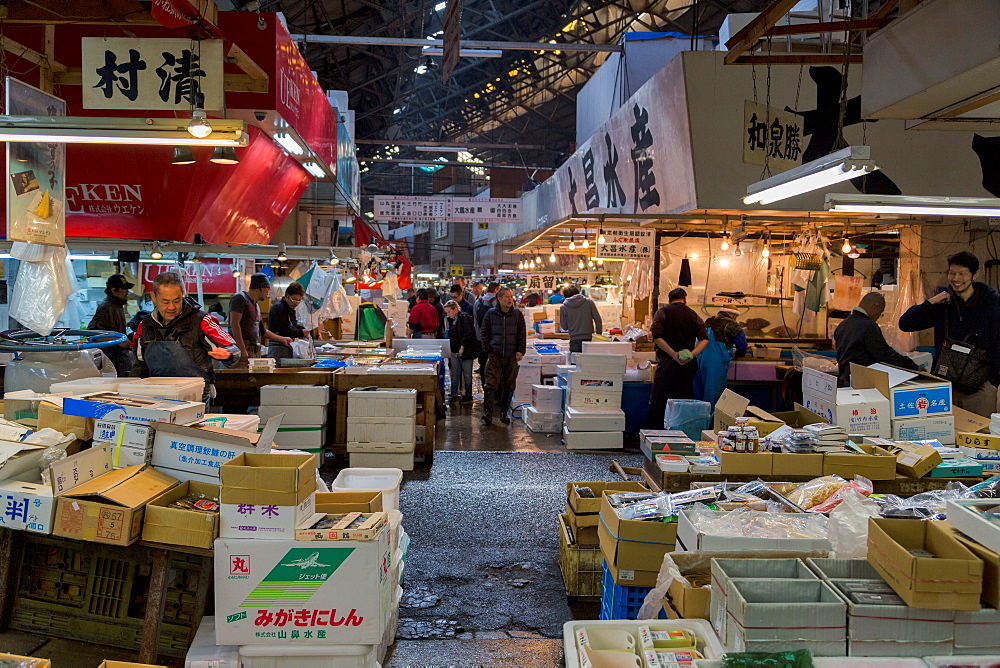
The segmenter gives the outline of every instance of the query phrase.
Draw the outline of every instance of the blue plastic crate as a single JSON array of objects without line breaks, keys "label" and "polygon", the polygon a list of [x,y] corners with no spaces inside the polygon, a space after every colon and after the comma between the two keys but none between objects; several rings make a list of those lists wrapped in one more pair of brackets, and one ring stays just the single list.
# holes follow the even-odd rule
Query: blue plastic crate
[{"label": "blue plastic crate", "polygon": [[[645,597],[652,588],[620,585],[615,583],[606,562],[602,566],[602,592],[599,619],[603,620],[636,619]],[[658,617],[660,619],[666,619],[665,611],[661,607]]]}]

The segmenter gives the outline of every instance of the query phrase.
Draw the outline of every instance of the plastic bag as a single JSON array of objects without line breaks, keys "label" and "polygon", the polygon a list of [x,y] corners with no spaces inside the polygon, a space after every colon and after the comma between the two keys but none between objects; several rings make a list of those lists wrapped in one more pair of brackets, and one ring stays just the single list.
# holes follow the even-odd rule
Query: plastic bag
[{"label": "plastic bag", "polygon": [[330,291],[328,296],[320,310],[323,319],[341,318],[352,315],[354,311],[347,294],[341,283],[341,276],[340,272],[336,272],[330,287]]},{"label": "plastic bag", "polygon": [[67,269],[67,253],[64,247],[54,249],[46,260],[38,262],[21,262],[12,290],[9,315],[28,328],[46,337],[50,334],[66,306],[69,297],[77,288],[71,273]]},{"label": "plastic bag", "polygon": [[877,503],[853,489],[845,487],[839,494],[841,501],[830,513],[828,525],[828,533],[832,548],[831,557],[842,559],[867,559],[868,519],[879,516],[880,510]]},{"label": "plastic bag", "polygon": [[805,368],[809,368],[825,372],[837,373],[838,369],[836,358],[826,356],[807,353],[796,347],[793,347],[792,352],[793,365],[797,370],[801,371]]},{"label": "plastic bag", "polygon": [[767,538],[785,538],[789,537],[827,539],[827,518],[820,514],[805,516],[794,514],[765,512],[750,510],[738,510],[720,515],[699,503],[686,516],[696,528],[703,533],[718,536]]},{"label": "plastic bag", "polygon": [[842,503],[845,494],[852,492],[860,494],[866,497],[870,496],[873,491],[873,485],[871,481],[861,476],[856,475],[854,479],[842,487],[825,501],[809,509],[809,512],[828,513],[835,509]]},{"label": "plastic bag", "polygon": [[300,339],[292,340],[292,348],[293,354],[296,359],[315,359],[315,353],[311,341]]},{"label": "plastic bag", "polygon": [[27,444],[45,446],[56,446],[70,442],[76,439],[76,435],[72,433],[67,435],[50,428],[44,428],[27,435],[22,442]]},{"label": "plastic bag", "polygon": [[919,280],[914,280],[913,272],[909,272],[899,280],[899,292],[895,305],[889,318],[880,326],[887,343],[898,351],[905,353],[916,350],[919,340],[919,332],[904,332],[898,328],[898,324],[901,317],[909,308],[924,301],[923,288]]},{"label": "plastic bag", "polygon": [[690,438],[694,440],[700,440],[702,431],[708,428],[713,409],[711,404],[703,401],[680,399],[669,399],[664,414],[664,430],[681,430]]},{"label": "plastic bag", "polygon": [[805,510],[808,510],[823,503],[839,491],[848,482],[839,476],[831,475],[816,478],[806,483],[787,496],[789,500]]},{"label": "plastic bag", "polygon": [[6,392],[25,390],[32,390],[39,393],[48,393],[53,383],[92,377],[98,377],[102,375],[96,366],[89,351],[73,352],[19,353],[19,358],[6,363],[4,387]]}]

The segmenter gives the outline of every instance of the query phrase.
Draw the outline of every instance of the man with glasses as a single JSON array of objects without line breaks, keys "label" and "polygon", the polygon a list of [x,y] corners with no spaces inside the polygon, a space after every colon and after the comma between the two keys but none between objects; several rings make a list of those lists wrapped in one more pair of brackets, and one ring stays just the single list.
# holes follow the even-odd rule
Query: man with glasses
[{"label": "man with glasses", "polygon": [[[939,286],[935,294],[922,303],[912,306],[900,317],[899,328],[903,331],[912,332],[933,328],[935,345],[935,373],[953,382],[953,400],[956,405],[986,418],[998,410],[997,394],[1000,383],[1000,294],[987,284],[976,280],[980,266],[978,258],[967,250],[948,256],[947,286]],[[975,387],[963,386],[963,381],[978,376],[984,380]]]},{"label": "man with glasses", "polygon": [[306,329],[296,321],[295,310],[305,297],[304,286],[297,282],[292,282],[285,290],[284,298],[272,305],[268,315],[268,330],[285,340],[271,340],[268,349],[268,357],[276,359],[287,359],[294,358],[290,340],[306,337]]}]

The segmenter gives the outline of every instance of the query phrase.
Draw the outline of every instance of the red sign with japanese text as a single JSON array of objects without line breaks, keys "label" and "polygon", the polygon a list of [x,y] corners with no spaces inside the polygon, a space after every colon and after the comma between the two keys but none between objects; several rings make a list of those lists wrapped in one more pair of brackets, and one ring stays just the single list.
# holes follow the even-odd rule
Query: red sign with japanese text
[{"label": "red sign with japanese text", "polygon": [[[197,294],[197,278],[200,266],[202,280],[202,292],[212,294],[224,294],[235,293],[237,289],[238,279],[233,276],[233,259],[212,259],[206,258],[200,263],[189,262],[180,270],[185,286],[185,290],[190,294]],[[152,283],[154,278],[161,273],[169,271],[178,271],[178,267],[171,262],[157,263],[144,263],[140,264],[142,271],[141,280],[144,291],[152,291]]]}]

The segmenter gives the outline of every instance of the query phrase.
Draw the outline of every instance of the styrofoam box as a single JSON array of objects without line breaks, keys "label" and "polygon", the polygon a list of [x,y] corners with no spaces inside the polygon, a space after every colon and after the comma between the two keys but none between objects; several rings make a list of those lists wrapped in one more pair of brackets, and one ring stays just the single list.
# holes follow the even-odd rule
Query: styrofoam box
[{"label": "styrofoam box", "polygon": [[240,659],[239,646],[216,645],[215,638],[215,618],[211,616],[203,617],[185,659],[185,668],[240,668]]},{"label": "styrofoam box", "polygon": [[577,620],[566,622],[563,627],[564,652],[566,668],[580,668],[581,662],[576,638],[578,630],[586,630],[590,628],[599,628],[603,630],[624,631],[635,636],[640,627],[647,627],[651,631],[686,631],[697,638],[697,645],[695,649],[708,659],[720,659],[725,652],[716,634],[706,620],[697,619],[680,619],[676,620]]},{"label": "styrofoam box", "polygon": [[632,342],[590,342],[584,341],[582,353],[619,354],[631,359],[634,351]]},{"label": "styrofoam box", "polygon": [[134,383],[143,380],[139,378],[123,377],[125,378],[97,376],[53,383],[50,388],[50,393],[57,393],[66,392],[74,394],[83,394],[97,392],[118,392],[121,385]]},{"label": "styrofoam box", "polygon": [[574,407],[590,407],[613,408],[620,408],[622,403],[622,393],[613,391],[595,390],[580,388],[575,388],[567,391],[567,405]]},{"label": "styrofoam box", "polygon": [[370,442],[358,443],[354,443],[348,442],[346,446],[348,453],[389,453],[400,454],[413,453],[415,450],[415,443],[374,443]]},{"label": "styrofoam box", "polygon": [[182,401],[198,402],[202,401],[205,381],[201,378],[179,377],[151,377],[130,383],[124,388],[129,396],[139,396],[161,398]]},{"label": "styrofoam box", "polygon": [[240,653],[243,668],[285,668],[290,665],[299,668],[370,668],[377,664],[379,645],[327,645],[323,646],[279,645],[260,645],[258,646],[241,646]]},{"label": "styrofoam box", "polygon": [[402,471],[379,468],[346,468],[339,473],[330,486],[331,491],[382,491],[384,510],[399,510],[399,489],[402,479]]},{"label": "styrofoam box", "polygon": [[349,452],[350,466],[355,467],[396,469],[403,471],[412,471],[414,467],[414,452],[403,453],[379,452],[356,452]]},{"label": "styrofoam box", "polygon": [[[812,657],[811,661],[814,668],[927,668],[927,664],[919,658],[891,657]],[[694,668],[723,668],[724,664],[722,660],[706,660],[694,660]]]},{"label": "styrofoam box", "polygon": [[324,425],[327,421],[327,406],[295,405],[262,405],[257,409],[260,420],[265,422],[269,419],[279,414],[283,415],[280,425]]},{"label": "styrofoam box", "polygon": [[1000,653],[996,653],[989,655],[964,655],[959,659],[953,656],[929,656],[922,658],[930,668],[942,668],[946,666],[954,665],[958,664],[962,666],[980,666],[984,668],[991,666],[995,666],[1000,658]]},{"label": "styrofoam box", "polygon": [[589,372],[616,374],[620,375],[624,374],[627,367],[627,356],[620,354],[592,353],[576,353],[574,359],[575,363],[582,371]]},{"label": "styrofoam box", "polygon": [[1000,611],[993,608],[985,607],[979,611],[956,611],[954,622],[954,641],[953,654],[985,654],[989,652],[1000,653]]},{"label": "styrofoam box", "polygon": [[563,427],[563,437],[567,450],[602,449],[623,449],[623,432],[582,432],[576,431],[572,432]]},{"label": "styrofoam box", "polygon": [[519,365],[517,380],[518,384],[541,384],[541,378],[542,372],[540,364],[527,364],[522,360]]},{"label": "styrofoam box", "polygon": [[585,407],[568,406],[566,410],[566,427],[568,431],[613,432],[624,432],[626,416],[624,411],[619,408]]},{"label": "styrofoam box", "polygon": [[540,411],[533,407],[529,406],[526,410],[525,415],[525,422],[528,428],[537,433],[558,433],[562,430],[563,412],[546,412]]},{"label": "styrofoam box", "polygon": [[623,389],[623,373],[614,373],[592,372],[582,370],[570,371],[568,377],[568,387],[570,391],[577,390],[610,392],[621,393]]},{"label": "styrofoam box", "polygon": [[351,443],[363,443],[367,442],[380,443],[415,443],[415,417],[358,417],[348,416],[347,421],[347,441]]},{"label": "styrofoam box", "polygon": [[261,405],[287,405],[310,406],[325,406],[329,404],[329,387],[325,385],[265,385],[260,388],[260,399]]},{"label": "styrofoam box", "polygon": [[564,389],[558,386],[546,385],[532,385],[532,405],[537,411],[545,413],[561,412],[564,399]]},{"label": "styrofoam box", "polygon": [[348,416],[355,417],[410,417],[416,415],[417,393],[416,389],[381,389],[373,390],[353,389],[348,391]]},{"label": "styrofoam box", "polygon": [[325,426],[318,428],[311,426],[292,426],[285,428],[280,428],[274,439],[274,445],[278,448],[292,448],[313,449],[322,448],[326,442],[326,430]]}]

